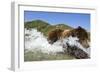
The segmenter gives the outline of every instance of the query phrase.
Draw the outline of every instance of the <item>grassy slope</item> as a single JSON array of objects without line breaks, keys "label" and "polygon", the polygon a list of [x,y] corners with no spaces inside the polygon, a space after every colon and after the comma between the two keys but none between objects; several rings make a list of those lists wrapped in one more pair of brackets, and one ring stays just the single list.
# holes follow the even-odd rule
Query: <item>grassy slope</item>
[{"label": "grassy slope", "polygon": [[48,23],[44,21],[40,20],[33,20],[35,21],[25,22],[25,28],[29,29],[33,28],[37,28],[37,30],[41,32],[46,36],[47,36],[48,32],[53,29],[57,28],[64,29],[71,29],[73,28],[67,25],[63,24],[50,25],[49,23]]}]

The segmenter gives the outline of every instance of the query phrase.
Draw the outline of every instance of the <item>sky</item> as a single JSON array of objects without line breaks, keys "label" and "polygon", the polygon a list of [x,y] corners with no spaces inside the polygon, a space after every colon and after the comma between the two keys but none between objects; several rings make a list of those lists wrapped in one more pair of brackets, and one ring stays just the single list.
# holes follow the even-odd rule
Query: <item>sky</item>
[{"label": "sky", "polygon": [[36,11],[24,11],[24,22],[35,20],[42,20],[47,22],[51,24],[51,25],[62,24],[66,24],[72,27],[77,28],[79,26],[83,27],[84,28],[88,31],[90,31],[90,14],[76,13],[66,13],[62,12],[64,13],[60,12],[50,12]]}]

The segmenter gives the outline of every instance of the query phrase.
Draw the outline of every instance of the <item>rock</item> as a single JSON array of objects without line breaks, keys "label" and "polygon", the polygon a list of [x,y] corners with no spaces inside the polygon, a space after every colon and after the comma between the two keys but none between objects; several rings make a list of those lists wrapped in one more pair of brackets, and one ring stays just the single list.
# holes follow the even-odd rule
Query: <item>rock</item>
[{"label": "rock", "polygon": [[85,59],[89,58],[88,54],[76,46],[70,46],[67,44],[68,47],[67,48],[65,51],[66,53],[72,56],[73,56],[78,59]]}]

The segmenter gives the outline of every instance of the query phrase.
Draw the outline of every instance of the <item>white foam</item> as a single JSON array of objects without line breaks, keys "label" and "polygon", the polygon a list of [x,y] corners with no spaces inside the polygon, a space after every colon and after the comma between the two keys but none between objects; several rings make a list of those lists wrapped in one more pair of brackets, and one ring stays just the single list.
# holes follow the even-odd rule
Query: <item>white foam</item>
[{"label": "white foam", "polygon": [[78,38],[76,37],[71,37],[71,36],[68,38],[62,39],[64,40],[59,40],[57,41],[53,44],[52,45],[48,43],[47,38],[40,32],[39,32],[35,29],[33,29],[29,30],[25,29],[25,36],[26,34],[25,39],[25,49],[31,50],[35,51],[33,50],[40,50],[44,53],[51,53],[64,52],[65,47],[64,49],[63,46],[64,44],[66,47],[67,49],[67,47],[66,43],[70,44],[72,46],[76,46],[83,50],[85,52],[89,54],[90,52],[90,48],[86,49],[87,48],[83,48],[83,46],[78,42]]},{"label": "white foam", "polygon": [[36,49],[34,50],[40,50],[45,53],[52,53],[50,52],[54,53],[59,52],[63,52],[64,50],[62,49],[64,49],[60,44],[62,43],[59,41],[55,42],[53,45],[49,44],[46,37],[44,36],[43,35],[40,31],[39,33],[36,29],[33,29],[29,30],[25,29],[25,34],[28,34],[30,36],[25,36],[25,49],[32,50]]},{"label": "white foam", "polygon": [[71,37],[66,37],[68,38],[63,39],[63,43],[67,49],[67,47],[66,43],[67,43],[71,46],[76,46],[88,54],[90,54],[90,48],[85,48],[77,41],[80,40],[76,37],[75,37],[69,36]]}]

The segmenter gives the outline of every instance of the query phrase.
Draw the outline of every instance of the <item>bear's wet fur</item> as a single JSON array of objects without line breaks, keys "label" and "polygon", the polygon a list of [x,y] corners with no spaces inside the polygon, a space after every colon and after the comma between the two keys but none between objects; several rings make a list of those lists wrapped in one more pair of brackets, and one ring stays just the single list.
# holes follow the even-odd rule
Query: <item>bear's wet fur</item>
[{"label": "bear's wet fur", "polygon": [[48,40],[50,44],[52,44],[58,40],[60,40],[67,37],[72,36],[72,37],[76,37],[80,40],[78,41],[84,46],[82,47],[88,48],[89,46],[87,40],[88,42],[89,38],[87,31],[83,28],[79,26],[78,27],[74,29],[69,29],[71,30],[67,29],[65,30],[59,29],[61,28],[51,30],[48,34]]},{"label": "bear's wet fur", "polygon": [[52,44],[58,40],[59,40],[62,34],[62,33],[64,30],[57,28],[52,30],[51,30],[48,35],[48,40],[50,44]]},{"label": "bear's wet fur", "polygon": [[[71,37],[76,37],[80,40],[78,40],[81,45],[85,45],[81,42],[87,41],[89,38],[87,31],[83,28],[79,26],[80,27],[74,28],[76,29],[72,29],[68,30],[70,29],[63,30],[59,28],[60,29],[55,29],[50,31],[48,34],[48,40],[50,44],[52,44],[58,40],[68,37],[73,36]],[[65,44],[68,46],[65,50],[64,52],[67,54],[71,55],[78,59],[85,59],[89,58],[88,54],[79,48],[80,47],[74,46],[70,46],[69,44]],[[84,47],[88,47],[90,46],[86,46]]]}]

